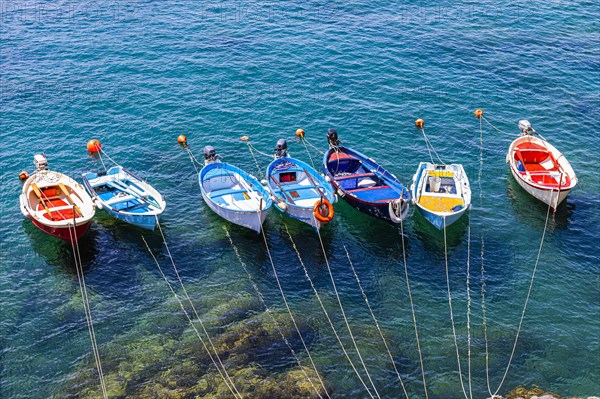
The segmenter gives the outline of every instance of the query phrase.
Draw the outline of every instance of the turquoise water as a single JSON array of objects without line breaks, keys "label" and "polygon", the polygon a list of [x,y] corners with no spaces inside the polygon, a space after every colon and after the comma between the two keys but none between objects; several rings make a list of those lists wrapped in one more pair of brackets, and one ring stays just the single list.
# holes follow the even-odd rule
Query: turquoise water
[{"label": "turquoise water", "polygon": [[[481,248],[483,239],[491,385],[497,388],[507,364],[548,209],[525,194],[511,178],[503,159],[512,138],[483,125],[483,164],[479,189],[479,123],[472,114],[477,107],[502,130],[517,133],[517,120],[525,118],[568,157],[581,182],[551,218],[514,361],[500,394],[520,385],[537,385],[564,395],[591,395],[600,393],[599,257],[598,134],[600,127],[600,12],[595,2],[516,2],[501,6],[493,2],[386,3],[334,2],[222,2],[211,4],[171,0],[122,2],[101,0],[94,2],[0,2],[0,122],[1,154],[0,375],[0,398],[58,397],[77,383],[96,389],[96,376],[75,380],[90,363],[90,348],[70,246],[43,234],[22,218],[18,208],[19,170],[32,170],[32,155],[44,150],[52,168],[76,176],[101,164],[86,153],[85,142],[96,137],[115,160],[138,172],[164,194],[169,204],[161,223],[183,280],[214,334],[263,312],[223,230],[225,225],[269,307],[280,312],[283,307],[261,236],[223,222],[202,203],[193,166],[175,138],[184,133],[197,157],[204,145],[213,144],[225,159],[255,173],[255,163],[239,137],[246,133],[257,148],[269,152],[280,137],[292,138],[297,127],[305,128],[309,141],[324,150],[326,129],[336,127],[345,144],[373,157],[408,184],[419,162],[429,157],[413,120],[424,117],[426,130],[445,161],[463,163],[471,180],[474,202],[469,216],[448,230],[448,258],[456,327],[466,377],[466,259],[470,224],[472,311],[472,374],[474,398],[487,395],[481,305]],[[140,238],[144,234],[164,267],[169,265],[159,234],[130,228],[100,212],[80,245],[100,349],[108,374],[134,358],[141,362],[164,340],[178,340],[187,325]],[[367,366],[382,397],[400,397],[402,392],[344,255],[345,244],[412,397],[424,397],[402,261],[399,229],[361,214],[340,201],[334,221],[321,232],[340,295]],[[317,237],[311,229],[272,210],[264,229],[292,311],[306,319],[311,356],[337,398],[363,398],[367,395],[342,354],[305,277],[285,230],[287,225],[346,346],[350,346]],[[443,238],[414,211],[405,226],[408,266],[430,398],[461,398],[446,292]],[[272,375],[296,365],[289,352],[276,345],[247,359]],[[151,385],[165,370],[149,368],[131,386]],[[308,162],[303,145],[292,142],[289,152]],[[217,318],[219,305],[232,308]],[[263,170],[269,159],[258,157]],[[296,347],[306,365],[306,353]]]}]

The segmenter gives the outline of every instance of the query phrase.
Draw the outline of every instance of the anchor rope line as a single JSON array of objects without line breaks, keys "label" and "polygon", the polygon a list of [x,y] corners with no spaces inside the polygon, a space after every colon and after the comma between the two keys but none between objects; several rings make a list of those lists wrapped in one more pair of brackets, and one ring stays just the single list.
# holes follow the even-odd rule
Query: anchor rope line
[{"label": "anchor rope line", "polygon": [[215,360],[205,341],[194,324],[193,320],[189,313],[186,309],[182,301],[177,294],[166,276],[154,254],[143,236],[141,237],[148,251],[152,257],[162,277],[165,281],[169,289],[177,301],[184,314],[208,355],[211,361],[217,370],[223,381],[234,397],[235,398],[242,398],[242,397],[237,390],[228,376],[224,375],[223,372],[226,372],[225,368],[221,369]]},{"label": "anchor rope line", "polygon": [[306,150],[308,156],[312,165],[313,169],[315,169],[315,165],[313,161],[312,157],[309,150],[308,149],[306,142],[304,138],[299,139],[302,141]]},{"label": "anchor rope line", "polygon": [[334,334],[342,350],[352,369],[363,386],[371,398],[374,399],[373,395],[358,371],[344,346],[344,345],[333,323],[315,286],[313,281],[310,277],[307,269],[302,259],[299,251],[291,235],[287,226],[284,221],[284,226],[294,249],[305,274],[305,276],[309,282],[313,291]]},{"label": "anchor rope line", "polygon": [[551,206],[548,205],[547,213],[544,228],[536,258],[531,277],[528,290],[522,311],[518,327],[513,346],[509,360],[501,381],[493,396],[496,396],[499,391],[504,383],[510,368],[514,355],[524,319],[525,314],[532,290],[537,269],[547,229]]},{"label": "anchor rope line", "polygon": [[365,292],[351,260],[347,249],[344,244],[344,248],[351,268],[355,277],[360,290],[363,297],[371,315],[380,336],[385,347],[398,379],[400,383],[404,394],[407,399],[409,398],[408,394],[406,390],[405,385],[396,366],[394,359],[387,342],[383,334],[378,321],[374,313],[370,304],[367,296]]},{"label": "anchor rope line", "polygon": [[264,176],[257,159],[253,151],[252,147],[250,143],[246,142],[246,143],[254,161],[258,171],[259,176],[262,180],[264,177]]},{"label": "anchor rope line", "polygon": [[102,157],[102,152],[104,151],[100,149],[99,153],[98,151],[99,158],[105,171],[107,171],[107,170],[106,166]]},{"label": "anchor rope line", "polygon": [[224,366],[222,361],[203,322],[198,313],[194,304],[189,295],[187,290],[184,285],[180,275],[174,262],[173,257],[170,250],[168,246],[157,215],[155,215],[156,223],[159,229],[165,248],[166,249],[174,271],[176,275],[183,292],[193,311],[194,315],[199,322],[204,333],[211,347],[214,352],[215,356],[223,370],[227,378],[238,395],[241,397],[241,394],[240,394]]},{"label": "anchor rope line", "polygon": [[486,285],[485,280],[484,257],[484,240],[482,235],[481,240],[481,292],[482,322],[483,332],[485,347],[485,361],[486,381],[488,392],[491,398],[493,395],[491,389],[489,375],[489,354],[487,334],[486,308],[485,301],[485,289]]},{"label": "anchor rope line", "polygon": [[[110,161],[116,165],[120,165],[110,157],[106,151],[100,148],[100,152],[106,156]],[[103,164],[104,166],[104,163]]]},{"label": "anchor rope line", "polygon": [[324,246],[323,241],[318,228],[317,232],[324,258],[328,271],[334,292],[336,296],[339,307],[347,329],[352,342],[358,356],[361,364],[377,397],[380,398],[380,396],[377,390],[361,354],[357,344],[353,333],[352,332],[341,301],[333,276],[327,255]]},{"label": "anchor rope line", "polygon": [[411,307],[413,323],[415,334],[420,366],[425,398],[428,399],[428,392],[426,382],[423,359],[420,343],[417,324],[415,311],[409,281],[408,271],[407,266],[406,251],[404,237],[403,222],[403,218],[400,218],[401,238],[403,257],[404,272],[408,295]]},{"label": "anchor rope line", "polygon": [[[483,234],[480,235],[481,243],[481,250],[480,254],[481,264],[481,299],[482,319],[482,323],[485,351],[485,367],[486,383],[489,395],[492,397],[489,375],[489,349],[487,335],[486,304],[485,306],[485,289],[486,285],[485,280],[484,253],[485,255],[484,244],[484,239]],[[483,196],[481,184],[483,165],[483,130],[482,128],[483,124],[482,120],[484,119],[482,115],[482,118],[479,118],[480,138],[479,168],[478,175],[479,200],[481,209],[483,206]]]},{"label": "anchor rope line", "polygon": [[97,372],[98,372],[102,396],[104,399],[108,398],[105,379],[103,371],[96,338],[88,295],[84,277],[83,268],[77,238],[75,221],[72,226],[68,223],[68,228],[74,259],[80,292],[82,296],[82,301],[84,308],[85,317],[92,348],[93,355],[95,360]]},{"label": "anchor rope line", "polygon": [[510,133],[502,130],[497,127],[490,122],[486,117],[482,115],[481,118],[481,119],[485,120],[488,125],[497,131],[506,135],[514,137],[515,135],[514,133]]},{"label": "anchor rope line", "polygon": [[[446,227],[446,219],[444,215],[443,219],[444,225],[443,224],[444,236],[444,246],[445,264],[446,280],[448,296],[448,301],[450,313],[450,317],[454,342],[454,346],[456,351],[459,379],[462,391],[466,399],[469,399],[464,385],[459,352],[456,333],[453,312],[451,292],[450,288],[449,273],[448,261],[447,250]],[[470,232],[470,225],[469,227],[469,234]]]},{"label": "anchor rope line", "polygon": [[[238,260],[245,272],[252,286],[258,297],[275,326],[282,339],[291,352],[293,356],[303,373],[309,383],[319,398],[323,399],[323,397],[306,372],[301,362],[292,346],[287,338],[284,334],[279,323],[275,318],[267,304],[263,296],[248,269],[245,263],[242,259],[238,249],[235,245],[231,236],[227,228],[224,225],[223,227]],[[286,306],[309,359],[310,362],[322,387],[327,398],[330,398],[328,391],[321,377],[305,342],[297,326],[285,299],[284,300]],[[283,297],[283,291],[280,291]],[[278,278],[275,279],[279,282]]]},{"label": "anchor rope line", "polygon": [[467,269],[466,283],[467,297],[467,358],[468,376],[468,380],[469,398],[472,399],[473,398],[472,389],[471,366],[471,326],[470,322],[471,314],[471,305],[470,282],[470,255],[471,239],[470,222],[468,228],[467,253]]},{"label": "anchor rope line", "polygon": [[325,152],[321,150],[305,138],[304,139],[303,139],[305,142],[307,144],[316,151],[322,155],[326,154],[325,153]]},{"label": "anchor rope line", "polygon": [[[294,349],[287,338],[283,333],[280,325],[273,315],[270,308],[268,307],[264,298],[252,276],[248,270],[245,263],[242,259],[238,249],[234,244],[227,227],[223,226],[227,236],[233,248],[237,258],[245,272],[249,280],[259,299],[263,305],[267,313],[270,317],[282,339],[292,354],[297,363],[300,367],[303,373],[319,398],[322,398],[322,396],[306,372]],[[330,396],[313,362],[313,368],[322,386],[327,397],[330,398]]]},{"label": "anchor rope line", "polygon": [[196,171],[196,173],[199,173],[199,171],[196,165],[197,162],[200,166],[201,165],[197,160],[189,148],[186,146],[185,148],[191,161],[193,166]]},{"label": "anchor rope line", "polygon": [[441,164],[445,164],[441,159],[438,154],[433,145],[426,134],[424,128],[421,128],[422,133],[424,137],[425,141],[432,163],[435,163],[432,155],[432,151],[436,156],[440,163]]}]

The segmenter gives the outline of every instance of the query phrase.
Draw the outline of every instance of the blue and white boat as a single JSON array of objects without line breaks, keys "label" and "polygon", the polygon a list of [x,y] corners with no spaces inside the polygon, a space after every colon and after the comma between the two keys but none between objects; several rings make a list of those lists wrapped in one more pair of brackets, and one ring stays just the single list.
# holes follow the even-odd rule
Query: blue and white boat
[{"label": "blue and white boat", "polygon": [[411,189],[413,202],[426,219],[438,229],[441,230],[457,221],[471,206],[471,191],[469,181],[462,165],[458,164],[435,164],[427,162],[421,162],[413,178]]},{"label": "blue and white boat", "polygon": [[82,174],[84,185],[99,209],[103,209],[113,217],[130,224],[152,230],[156,227],[157,217],[165,210],[166,204],[164,197],[150,185],[120,165],[116,165],[105,172],[90,172]]},{"label": "blue and white boat", "polygon": [[280,211],[290,216],[308,224],[318,229],[333,219],[334,215],[333,204],[337,199],[333,189],[323,176],[306,163],[290,157],[287,152],[287,143],[285,139],[281,139],[277,143],[275,158],[267,168],[267,186]]},{"label": "blue and white boat", "polygon": [[214,212],[223,218],[235,224],[260,232],[264,221],[272,204],[272,201],[267,190],[256,178],[239,168],[227,163],[220,161],[213,147],[207,145],[204,149],[205,165],[199,173],[199,183],[203,199]]},{"label": "blue and white boat", "polygon": [[409,190],[391,173],[382,167],[374,160],[352,149],[340,146],[336,129],[329,129],[327,136],[330,148],[325,154],[323,160],[323,169],[328,179],[341,197],[350,205],[363,213],[394,223],[399,223],[408,216],[410,197]]}]

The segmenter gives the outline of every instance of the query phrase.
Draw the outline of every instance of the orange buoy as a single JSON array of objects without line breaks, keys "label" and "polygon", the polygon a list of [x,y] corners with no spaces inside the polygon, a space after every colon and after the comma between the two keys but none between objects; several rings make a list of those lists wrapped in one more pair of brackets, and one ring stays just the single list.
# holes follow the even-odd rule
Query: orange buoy
[{"label": "orange buoy", "polygon": [[94,139],[91,140],[87,142],[87,150],[91,153],[96,153],[100,151],[102,146],[100,142],[98,140]]},{"label": "orange buoy", "polygon": [[483,110],[479,109],[477,109],[474,113],[477,118],[481,118],[481,117],[483,114],[484,113]]},{"label": "orange buoy", "polygon": [[246,135],[242,136],[240,138],[241,141],[247,142],[249,141],[249,137]]},{"label": "orange buoy", "polygon": [[305,134],[304,130],[300,128],[301,129],[297,129],[295,133],[297,137],[302,138],[304,138]]},{"label": "orange buoy", "polygon": [[332,220],[334,216],[334,211],[333,206],[327,199],[323,198],[321,200],[316,202],[313,208],[313,214],[317,220],[323,223],[327,223]]},{"label": "orange buoy", "polygon": [[187,143],[187,139],[185,135],[180,135],[179,137],[178,135],[177,142],[180,144],[185,144]]},{"label": "orange buoy", "polygon": [[21,173],[20,171],[19,178],[21,180],[26,180],[29,176],[27,172],[26,171],[22,171]]},{"label": "orange buoy", "polygon": [[419,128],[423,128],[424,124],[424,120],[420,118],[415,121],[415,124],[418,129]]}]

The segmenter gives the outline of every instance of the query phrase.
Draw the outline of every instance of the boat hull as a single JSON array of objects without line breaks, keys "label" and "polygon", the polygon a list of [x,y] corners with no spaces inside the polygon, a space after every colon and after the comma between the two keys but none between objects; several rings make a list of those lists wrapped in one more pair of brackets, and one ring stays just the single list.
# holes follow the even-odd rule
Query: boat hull
[{"label": "boat hull", "polygon": [[112,209],[107,207],[102,207],[108,214],[114,218],[129,224],[146,229],[150,230],[154,230],[156,227],[156,215],[143,215],[127,214],[118,212]]},{"label": "boat hull", "polygon": [[208,198],[208,197],[203,191],[202,197],[211,210],[224,219],[240,226],[248,228],[258,233],[260,233],[264,222],[268,214],[268,210],[269,209],[255,212],[238,212],[220,207]]},{"label": "boat hull", "polygon": [[[435,227],[439,230],[443,230],[445,225],[446,229],[448,227],[460,219],[466,212],[468,208],[464,208],[460,211],[446,216],[442,216],[438,214],[429,211],[421,207],[417,207],[423,216]],[[445,217],[445,223],[443,222]]]},{"label": "boat hull", "polygon": [[[370,216],[381,219],[393,224],[398,224],[407,217],[409,212],[410,194],[408,189],[391,173],[382,167],[375,161],[356,151],[343,147],[330,148],[324,155],[322,168],[325,174],[339,196],[355,209]],[[346,154],[359,160],[365,169],[376,175],[380,179],[391,189],[395,191],[394,198],[382,199],[375,201],[366,201],[360,198],[351,191],[344,188],[340,182],[336,180],[337,169],[330,170],[328,165],[330,157],[334,152],[338,152]],[[392,205],[401,198],[402,210],[399,216],[393,215]]]},{"label": "boat hull", "polygon": [[89,228],[91,223],[89,221],[85,223],[77,225],[75,228],[75,237],[73,237],[73,232],[72,227],[55,227],[49,226],[39,222],[35,218],[29,217],[32,223],[39,229],[48,234],[61,239],[69,242],[73,242],[75,238],[78,240],[87,232]]},{"label": "boat hull", "polygon": [[571,190],[570,188],[565,190],[561,189],[560,190],[544,189],[538,188],[523,180],[523,179],[511,166],[511,172],[513,177],[522,188],[528,193],[537,199],[541,201],[555,209],[566,199],[568,195]]},{"label": "boat hull", "polygon": [[[523,134],[511,143],[506,159],[513,177],[526,192],[554,209],[564,201],[570,192],[578,183],[577,177],[567,158],[552,145],[543,139],[527,134]],[[529,170],[531,164],[524,158],[523,151],[539,151],[541,150],[549,157],[545,160],[536,160],[535,170]],[[550,175],[551,173],[558,174],[558,180],[554,177],[550,181],[540,180],[538,176]],[[549,159],[548,167],[544,166]]]}]

